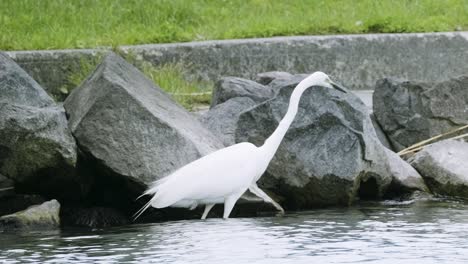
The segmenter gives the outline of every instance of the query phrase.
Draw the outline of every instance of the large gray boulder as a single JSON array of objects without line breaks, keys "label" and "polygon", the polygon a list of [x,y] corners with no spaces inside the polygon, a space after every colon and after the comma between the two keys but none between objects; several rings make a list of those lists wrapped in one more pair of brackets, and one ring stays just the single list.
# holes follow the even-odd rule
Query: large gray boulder
[{"label": "large gray boulder", "polygon": [[39,205],[32,206],[22,211],[13,214],[0,217],[0,230],[7,231],[22,229],[20,230],[44,229],[54,229],[60,227],[60,219],[59,215],[60,211],[60,203],[56,200],[52,200]]},{"label": "large gray boulder", "polygon": [[25,191],[32,192],[47,193],[47,195],[68,195],[70,190],[65,188],[76,185],[73,176],[73,170],[77,159],[75,142],[69,130],[63,107],[56,105],[43,89],[14,62],[4,55],[0,53],[0,173],[12,180]]},{"label": "large gray boulder", "polygon": [[374,113],[383,130],[387,135],[393,146],[396,150],[400,150],[413,144],[434,136],[448,131],[468,123],[468,76],[461,77],[435,83],[427,83],[407,81],[389,78],[380,80],[377,82],[373,96],[373,105]]},{"label": "large gray boulder", "polygon": [[91,176],[92,187],[89,194],[94,200],[99,199],[104,205],[122,207],[127,210],[130,206],[135,206],[134,199],[154,181],[164,177],[182,166],[222,147],[222,143],[187,111],[176,103],[132,65],[111,52],[88,79],[71,93],[64,105],[69,117],[69,126],[83,153],[83,166],[94,169],[85,173]]},{"label": "large gray boulder", "polygon": [[238,119],[241,113],[258,104],[253,100],[248,97],[237,97],[229,100],[212,108],[206,113],[199,118],[202,123],[214,134],[220,139],[221,139],[225,146],[229,146],[235,144],[235,132],[237,125]]},{"label": "large gray boulder", "polygon": [[463,141],[450,139],[431,144],[425,147],[413,157],[411,159],[411,165],[417,169],[424,178],[428,186],[433,192],[444,195],[457,196],[465,198],[468,198],[468,143]]},{"label": "large gray boulder", "polygon": [[[267,170],[267,174],[261,178],[260,185],[274,195],[278,196],[286,208],[295,209],[332,205],[348,205],[356,199],[372,199],[383,197],[394,180],[391,170],[385,147],[380,143],[377,137],[365,105],[352,93],[345,94],[335,90],[321,87],[312,87],[303,94],[297,115]],[[236,142],[248,141],[260,146],[264,143],[265,139],[270,136],[286,112],[291,94],[297,80],[282,81],[284,87],[280,88],[278,95],[273,99],[264,102],[240,115],[236,131]],[[416,186],[411,183],[410,186],[402,186],[401,190],[412,189]],[[399,180],[400,184],[405,185],[406,180]]]},{"label": "large gray boulder", "polygon": [[256,102],[261,102],[266,100],[274,96],[274,91],[270,88],[253,81],[235,77],[222,77],[215,85],[212,98],[211,107],[213,107],[226,101],[232,98],[239,97],[248,97]]}]

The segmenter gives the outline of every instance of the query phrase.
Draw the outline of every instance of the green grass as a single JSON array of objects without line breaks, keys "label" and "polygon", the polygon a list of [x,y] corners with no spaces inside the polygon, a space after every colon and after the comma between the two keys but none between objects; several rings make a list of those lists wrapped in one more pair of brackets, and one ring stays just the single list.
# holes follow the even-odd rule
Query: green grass
[{"label": "green grass", "polygon": [[[116,51],[128,61],[141,70],[145,76],[152,80],[154,83],[166,92],[177,102],[190,111],[196,110],[197,106],[205,106],[210,104],[212,92],[214,84],[209,82],[194,80],[187,80],[185,76],[188,76],[181,64],[167,64],[156,67],[147,62],[136,60],[135,56],[131,54],[126,54]],[[99,56],[92,60],[81,60],[79,69],[68,76],[68,85],[60,89],[59,94],[52,94],[57,101],[63,101],[72,89],[80,85],[94,70],[102,60],[103,56]]]},{"label": "green grass", "polygon": [[144,74],[165,91],[171,95],[173,99],[190,111],[194,110],[198,106],[210,104],[213,87],[213,83],[195,80],[190,81],[183,77],[188,75],[184,73],[184,69],[181,64],[168,64],[157,67],[153,67],[150,63],[144,62],[141,68]]},{"label": "green grass", "polygon": [[468,29],[468,0],[302,0],[128,0],[0,0],[0,50],[60,49],[65,48],[89,48],[101,46],[113,46],[147,43],[177,42],[199,40],[318,34],[385,32],[424,32],[464,30]]}]

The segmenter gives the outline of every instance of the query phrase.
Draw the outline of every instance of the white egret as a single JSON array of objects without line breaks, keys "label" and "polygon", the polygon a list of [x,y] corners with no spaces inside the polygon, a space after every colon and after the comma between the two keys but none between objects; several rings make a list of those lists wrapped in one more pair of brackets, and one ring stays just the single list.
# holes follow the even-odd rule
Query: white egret
[{"label": "white egret", "polygon": [[239,143],[219,150],[209,154],[184,166],[168,176],[156,182],[142,195],[153,195],[149,202],[136,213],[135,219],[139,217],[145,210],[151,206],[155,208],[174,207],[181,207],[194,209],[199,205],[206,205],[201,219],[205,219],[214,205],[224,203],[224,209],[223,218],[228,218],[236,202],[247,189],[284,213],[284,209],[257,186],[257,182],[265,171],[297,113],[300,97],[307,88],[314,86],[321,86],[329,88],[335,88],[345,93],[347,91],[333,82],[325,73],[315,72],[299,83],[295,88],[291,96],[287,112],[272,135],[259,147],[247,142]]}]

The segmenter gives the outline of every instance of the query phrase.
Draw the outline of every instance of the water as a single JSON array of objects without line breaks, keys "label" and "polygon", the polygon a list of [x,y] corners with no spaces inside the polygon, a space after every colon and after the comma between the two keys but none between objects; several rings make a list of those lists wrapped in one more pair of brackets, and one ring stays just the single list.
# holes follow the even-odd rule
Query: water
[{"label": "water", "polygon": [[289,214],[284,217],[221,219],[196,220],[136,225],[100,230],[65,230],[50,232],[34,232],[15,234],[0,233],[0,263],[148,263],[266,263],[412,263],[468,263],[468,204],[455,201],[433,200],[404,203],[391,202],[365,205],[349,208],[316,210]]}]

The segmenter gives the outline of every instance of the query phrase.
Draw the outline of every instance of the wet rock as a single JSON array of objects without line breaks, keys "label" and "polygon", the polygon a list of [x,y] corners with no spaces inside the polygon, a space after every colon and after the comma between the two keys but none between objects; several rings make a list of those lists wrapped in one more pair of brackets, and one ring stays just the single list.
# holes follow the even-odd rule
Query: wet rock
[{"label": "wet rock", "polygon": [[444,140],[425,147],[412,158],[411,165],[419,171],[424,178],[428,186],[433,192],[444,195],[457,196],[465,198],[468,198],[468,143],[460,140]]},{"label": "wet rock", "polygon": [[46,193],[50,195],[61,195],[65,196],[71,192],[65,187],[71,187],[76,185],[73,178],[73,170],[76,163],[76,144],[69,130],[63,107],[55,104],[43,89],[17,65],[5,55],[0,54],[0,173],[14,181],[19,189],[35,193]]},{"label": "wet rock", "polygon": [[32,206],[23,211],[18,212],[13,214],[7,215],[0,217],[0,229],[5,231],[21,229],[23,230],[40,229],[49,229],[58,228],[60,225],[60,219],[59,215],[60,209],[60,205],[57,200],[52,200],[39,205]]},{"label": "wet rock", "polygon": [[468,123],[468,76],[461,77],[435,83],[426,83],[400,80],[388,78],[380,80],[377,82],[373,96],[373,107],[376,118],[395,149],[400,150],[413,144],[434,136],[454,129]]},{"label": "wet rock", "polygon": [[222,77],[216,84],[213,93],[212,101],[211,106],[212,108],[217,105],[222,103],[232,98],[239,97],[248,97],[256,102],[261,102],[270,98],[273,97],[274,93],[270,88],[260,84],[253,81],[235,77]]},{"label": "wet rock", "polygon": [[[355,96],[351,93],[345,94],[331,89],[320,87],[312,87],[306,91],[302,97],[297,116],[294,121],[267,170],[267,175],[261,178],[260,185],[272,193],[284,198],[284,206],[289,209],[296,209],[330,205],[348,205],[358,198],[365,199],[375,199],[383,196],[392,181],[392,175],[389,169],[390,165],[384,148],[379,141],[377,137],[365,105]],[[295,80],[291,80],[286,86],[280,89],[278,94],[274,99],[266,101],[240,115],[236,133],[236,142],[248,141],[260,146],[272,133],[286,112],[289,102],[290,95],[295,86]]]},{"label": "wet rock", "polygon": [[93,186],[89,192],[90,199],[100,201],[102,205],[134,212],[138,205],[134,203],[135,197],[141,194],[152,182],[165,176],[186,164],[222,147],[222,143],[197,120],[134,67],[118,56],[112,53],[105,57],[103,61],[93,74],[79,87],[74,89],[64,104],[69,117],[69,125],[83,153],[84,166],[87,171]]},{"label": "wet rock", "polygon": [[220,139],[222,140],[225,146],[229,146],[235,144],[235,132],[237,125],[238,118],[241,113],[258,104],[253,100],[247,97],[237,97],[229,100],[221,104],[215,106],[202,116],[200,117],[200,121],[214,134]]},{"label": "wet rock", "polygon": [[271,83],[273,80],[278,79],[290,79],[292,76],[292,74],[286,72],[278,71],[274,71],[270,72],[266,72],[257,74],[255,81],[263,85],[267,85]]}]

